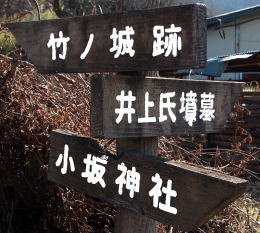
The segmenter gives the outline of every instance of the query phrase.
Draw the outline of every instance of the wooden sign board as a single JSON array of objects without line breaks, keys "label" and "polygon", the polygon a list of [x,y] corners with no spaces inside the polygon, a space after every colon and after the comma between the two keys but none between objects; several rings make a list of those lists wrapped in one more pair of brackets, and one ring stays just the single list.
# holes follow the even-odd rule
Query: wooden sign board
[{"label": "wooden sign board", "polygon": [[142,80],[138,77],[98,75],[91,79],[91,135],[95,137],[108,138],[139,137],[162,136],[182,135],[187,134],[220,132],[228,119],[233,107],[241,92],[241,83],[235,82],[202,81],[194,80],[186,80],[166,78],[143,78]]},{"label": "wooden sign board", "polygon": [[71,72],[69,73],[84,72],[135,71],[158,70],[168,70],[186,68],[198,68],[206,65],[206,38],[207,34],[206,21],[206,5],[198,4],[189,5],[132,12],[128,13],[118,14],[99,15],[52,20],[4,24],[10,29],[33,63],[42,73]]},{"label": "wooden sign board", "polygon": [[156,156],[130,153],[120,158],[112,155],[102,149],[100,145],[92,139],[81,136],[68,132],[57,130],[52,132],[51,139],[51,147],[48,176],[50,181],[72,188],[96,198],[136,212],[163,223],[171,225],[178,229],[185,231],[195,229],[206,222],[217,213],[242,194],[245,190],[248,181],[209,170],[196,167],[184,163],[164,160]]}]

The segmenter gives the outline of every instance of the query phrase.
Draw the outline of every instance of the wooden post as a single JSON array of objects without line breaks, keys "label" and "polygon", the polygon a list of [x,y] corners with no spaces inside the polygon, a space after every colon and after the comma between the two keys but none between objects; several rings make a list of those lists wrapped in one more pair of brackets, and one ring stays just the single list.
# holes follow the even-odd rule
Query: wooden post
[{"label": "wooden post", "polygon": [[[156,221],[153,220],[126,209],[121,208],[118,213],[115,220],[115,227],[114,232],[117,233],[156,233]],[[117,152],[120,157],[120,153],[132,151],[139,152],[144,152],[150,154],[156,155],[158,147],[158,137],[151,137],[147,138],[131,138],[117,139]]]},{"label": "wooden post", "polygon": [[[115,220],[115,225],[114,232],[117,233],[157,233],[156,225],[156,221],[146,217],[147,216],[137,214],[129,210],[120,208]],[[118,139],[116,140],[117,153],[120,157],[120,154],[126,152],[131,151],[142,152],[155,155],[157,154],[158,146],[158,137],[151,137],[147,138],[138,138]],[[142,10],[151,8],[155,8],[159,7],[160,0],[117,0],[117,10],[118,12],[134,10]],[[145,75],[157,77],[159,76],[159,71],[151,71],[145,73]]]}]

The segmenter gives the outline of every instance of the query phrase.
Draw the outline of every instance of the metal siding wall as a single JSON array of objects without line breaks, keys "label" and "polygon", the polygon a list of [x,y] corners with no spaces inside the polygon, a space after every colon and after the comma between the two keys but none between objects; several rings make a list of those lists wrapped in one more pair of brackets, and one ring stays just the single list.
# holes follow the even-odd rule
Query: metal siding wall
[{"label": "metal siding wall", "polygon": [[[237,27],[233,26],[224,28],[226,38],[222,39],[218,32],[223,29],[217,30],[213,27],[208,28],[208,38],[207,44],[208,48],[208,59],[214,57],[235,54],[237,49],[239,53],[244,53],[250,51],[260,51],[260,19],[254,19],[251,17],[237,20],[238,24],[240,22],[249,21],[249,22],[242,24]],[[223,76],[215,80],[241,80],[241,73],[227,73],[222,75]],[[229,25],[235,24],[235,21],[227,23]],[[238,31],[236,33],[236,28]],[[252,21],[249,20],[252,19]]]},{"label": "metal siding wall", "polygon": [[224,28],[226,38],[224,39],[223,40],[219,34],[219,30],[217,30],[214,28],[210,28],[209,27],[207,35],[208,34],[207,48],[208,50],[208,58],[211,58],[219,56],[234,54],[235,52],[235,27],[227,27],[229,28]]},{"label": "metal siding wall", "polygon": [[243,52],[260,50],[260,19],[258,19],[253,21],[240,25],[240,51]]}]

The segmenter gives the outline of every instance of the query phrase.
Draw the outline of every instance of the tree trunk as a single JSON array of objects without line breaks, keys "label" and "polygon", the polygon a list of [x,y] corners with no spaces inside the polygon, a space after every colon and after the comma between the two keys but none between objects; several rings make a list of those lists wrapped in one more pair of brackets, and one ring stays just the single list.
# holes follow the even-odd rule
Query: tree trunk
[{"label": "tree trunk", "polygon": [[[116,217],[115,221],[115,225],[114,232],[117,233],[157,233],[156,226],[156,221],[155,221],[144,216],[138,214],[126,209],[120,209]],[[120,156],[123,152],[132,151],[138,152],[142,152],[155,155],[157,154],[158,144],[158,137],[151,137],[149,138],[137,138],[117,139],[117,154]],[[117,12],[124,12],[136,10],[141,10],[155,8],[159,7],[160,0],[117,0]],[[159,76],[159,71],[151,71],[143,73],[148,76]]]}]

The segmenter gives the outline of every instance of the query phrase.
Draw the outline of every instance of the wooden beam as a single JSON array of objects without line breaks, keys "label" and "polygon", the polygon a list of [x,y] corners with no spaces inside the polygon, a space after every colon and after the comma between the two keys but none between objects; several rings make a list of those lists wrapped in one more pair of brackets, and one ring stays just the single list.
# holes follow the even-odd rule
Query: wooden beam
[{"label": "wooden beam", "polygon": [[[56,130],[51,133],[51,148],[48,174],[49,180],[54,182],[79,191],[99,199],[116,205],[146,216],[163,223],[171,225],[178,229],[185,231],[197,228],[203,224],[242,194],[245,190],[247,185],[247,181],[211,170],[197,167],[184,163],[172,161],[167,161],[159,157],[130,151],[120,158],[112,155],[108,152],[103,150],[97,142],[92,139],[71,133],[67,131]],[[153,201],[153,196],[148,195],[150,191],[155,185],[151,178],[158,172],[163,182],[161,188],[167,186],[168,180],[172,181],[171,189],[178,193],[176,197],[170,196],[170,206],[176,208],[177,212],[168,212],[159,207],[154,207]],[[140,175],[140,187],[139,192],[134,192],[131,198],[130,192],[124,185],[122,191],[122,196],[119,192],[119,187],[115,180],[123,173],[118,169],[118,165],[123,163],[129,171],[134,167]],[[98,181],[97,183],[87,179],[91,176],[83,177],[83,174],[86,170],[88,164],[92,172],[95,170],[90,163],[84,162],[88,154],[104,160],[104,154],[108,163],[104,166],[106,170],[102,177],[106,187],[102,187]],[[67,163],[68,161],[66,174],[61,174],[61,169],[64,165],[65,156],[62,163],[61,157],[64,153],[65,144],[68,146]],[[159,198],[159,202],[165,205],[165,195],[164,190]],[[75,171],[71,172],[69,160],[73,160],[75,167]],[[93,164],[103,165],[99,161]]]},{"label": "wooden beam", "polygon": [[[245,140],[248,137],[244,136],[239,136],[223,134],[209,134],[208,136],[208,140],[211,141],[218,141],[233,142],[231,143],[236,144],[237,142]],[[248,141],[250,139],[247,139],[247,144],[249,145],[252,144],[256,144],[254,145],[260,144],[260,139],[256,137],[252,137],[252,142],[249,144]]]},{"label": "wooden beam", "polygon": [[258,104],[259,106],[260,102],[260,98],[252,96],[248,96],[240,98],[240,102],[243,104]]},{"label": "wooden beam", "polygon": [[251,97],[249,96],[255,96],[260,97],[260,91],[257,92],[253,91],[252,92],[248,91],[244,91],[243,90],[242,95],[245,96]]},{"label": "wooden beam", "polygon": [[[187,68],[198,68],[206,65],[206,9],[204,5],[200,4],[194,4],[184,6],[145,10],[126,13],[99,15],[40,21],[6,24],[16,38],[36,67],[43,73],[49,73],[66,72],[70,73],[83,72],[102,72],[163,70]],[[181,31],[175,34],[179,36],[182,45],[177,47],[179,48],[176,58],[172,53],[167,56],[164,48],[165,36],[172,33],[163,32],[165,35],[161,39],[158,45],[165,52],[153,55],[155,38],[154,31],[154,26],[162,26],[166,29],[172,27],[170,26],[181,28]],[[120,31],[125,31],[127,26],[133,29],[133,33],[130,37],[133,41],[133,47],[130,40],[128,45],[119,44],[119,39],[115,42],[120,48],[115,51],[111,51],[114,41],[111,37],[113,30]],[[66,37],[70,40],[65,43],[67,46],[67,51],[64,58],[58,57],[64,53],[63,42],[54,54],[57,57],[53,61],[51,44],[47,47],[51,33],[56,40],[61,32],[63,33],[62,38]],[[91,42],[91,33],[93,36],[93,42],[88,44],[90,49],[86,56],[82,60],[80,57],[87,47],[88,42]],[[126,46],[136,52],[130,55],[126,50],[124,55],[121,49]],[[178,46],[175,41],[171,46]],[[118,50],[120,52],[117,58],[115,57]]]},{"label": "wooden beam", "polygon": [[259,121],[251,120],[252,121],[244,122],[235,122],[229,123],[225,126],[227,129],[231,128],[235,128],[239,127],[244,128],[260,128],[260,123]]},{"label": "wooden beam", "polygon": [[[201,81],[193,80],[186,80],[166,78],[147,78],[141,79],[137,76],[108,76],[105,75],[93,77],[91,81],[91,133],[93,137],[110,138],[137,137],[166,136],[202,133],[211,133],[220,131],[224,127],[235,102],[239,97],[241,90],[241,84],[234,82]],[[191,126],[185,118],[184,120],[185,112],[180,113],[182,92],[187,93],[191,91],[197,94],[197,105],[196,122]],[[203,92],[214,94],[214,119],[211,121],[205,121],[199,118],[201,106],[201,95]],[[132,103],[132,111],[136,111],[131,115],[129,120],[126,114],[119,120],[119,114],[116,109],[120,109],[120,101],[115,98],[122,95],[121,90],[127,96],[130,90],[135,99]],[[170,109],[177,119],[174,123],[174,116],[170,116],[168,110],[166,109],[160,111],[160,106],[163,106],[162,102],[166,102],[167,100],[160,101],[160,95],[163,93],[174,93],[175,97],[170,98],[170,102],[177,105]],[[141,120],[145,115],[145,97],[149,92],[149,101],[153,102],[148,109],[150,120],[153,121],[148,123]],[[159,117],[163,115],[167,116],[167,120]],[[125,102],[124,108],[127,108],[127,102]]]},{"label": "wooden beam", "polygon": [[260,104],[244,104],[241,106],[247,109],[250,110],[260,109]]},{"label": "wooden beam", "polygon": [[[215,140],[209,140],[209,144],[208,142],[210,148],[223,148],[234,149],[234,143],[230,142],[219,141]],[[256,147],[254,148],[259,148],[259,145],[257,144],[247,144],[245,143],[241,145],[242,150],[243,149],[246,149]]]}]

